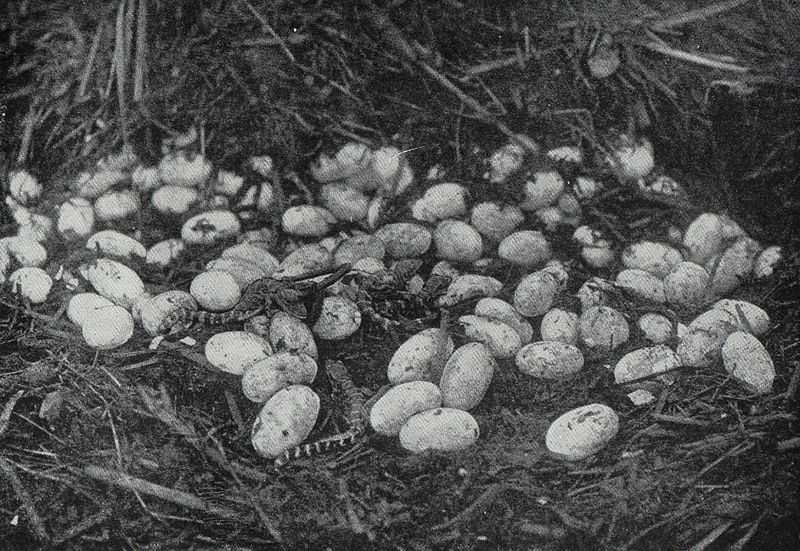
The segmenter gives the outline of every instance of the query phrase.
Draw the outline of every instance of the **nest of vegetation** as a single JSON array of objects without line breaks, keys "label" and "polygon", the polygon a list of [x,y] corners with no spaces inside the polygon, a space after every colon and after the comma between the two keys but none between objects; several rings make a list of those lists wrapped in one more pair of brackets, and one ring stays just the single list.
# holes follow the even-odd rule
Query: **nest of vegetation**
[{"label": "nest of vegetation", "polygon": [[[305,176],[310,160],[349,141],[401,147],[418,175],[438,162],[479,196],[504,191],[481,189],[482,160],[516,133],[528,134],[545,147],[572,143],[603,151],[608,136],[632,128],[650,136],[664,170],[684,183],[693,201],[680,207],[645,201],[624,189],[593,204],[593,217],[631,242],[660,220],[686,221],[702,210],[728,211],[756,240],[785,247],[785,260],[774,279],[736,291],[769,312],[774,326],[764,340],[778,371],[772,394],[754,397],[717,369],[688,370],[651,405],[634,407],[603,365],[589,365],[577,379],[544,387],[511,367],[501,369],[475,415],[483,432],[476,445],[460,453],[411,456],[374,438],[346,453],[278,474],[265,469],[250,447],[248,422],[257,411],[238,398],[238,385],[209,371],[201,358],[150,349],[144,336],[96,358],[56,306],[28,311],[6,293],[0,307],[3,354],[0,371],[0,539],[12,548],[167,549],[360,548],[399,549],[798,549],[799,438],[796,411],[800,381],[798,216],[800,140],[800,12],[787,0],[705,2],[691,11],[675,0],[560,3],[402,0],[335,3],[246,0],[204,2],[8,0],[3,21],[0,171],[23,165],[49,184],[53,198],[79,169],[128,143],[146,160],[158,159],[161,139],[196,126],[206,154],[222,168],[239,169],[250,155],[269,153],[281,169]],[[621,432],[604,451],[578,464],[548,457],[540,437],[556,414],[598,400],[615,408],[623,420]],[[375,389],[392,350],[381,338],[362,335],[348,343],[355,383]],[[608,78],[593,78],[586,62],[610,40],[622,63]],[[3,235],[14,227],[6,211],[2,214]],[[45,395],[54,401],[43,419],[40,408]]]}]

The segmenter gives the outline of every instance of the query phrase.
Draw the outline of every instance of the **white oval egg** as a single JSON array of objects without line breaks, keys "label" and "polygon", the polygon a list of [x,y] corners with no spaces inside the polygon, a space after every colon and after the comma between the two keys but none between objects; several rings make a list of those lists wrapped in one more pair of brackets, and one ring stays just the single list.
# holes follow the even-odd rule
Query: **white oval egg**
[{"label": "white oval egg", "polygon": [[114,306],[112,302],[106,298],[96,293],[80,293],[71,297],[67,307],[67,316],[73,323],[81,327],[88,315],[92,314],[97,310]]},{"label": "white oval egg", "polygon": [[463,185],[452,183],[440,183],[432,186],[425,191],[424,195],[415,201],[411,207],[412,217],[417,220],[430,223],[435,223],[441,220],[460,218],[466,215],[467,211],[466,199],[467,192]]},{"label": "white oval egg", "polygon": [[467,411],[477,406],[483,398],[493,378],[497,365],[489,349],[481,343],[473,342],[457,348],[446,362],[439,385],[441,390],[442,404],[446,407],[451,407]]},{"label": "white oval egg", "polygon": [[100,258],[90,263],[81,269],[82,274],[92,285],[98,293],[126,309],[130,309],[135,301],[145,290],[144,284],[137,273],[122,263],[110,259]]},{"label": "white oval egg", "polygon": [[320,314],[311,330],[315,335],[324,340],[342,340],[354,334],[361,326],[362,317],[358,307],[354,301],[342,296],[328,296],[323,299]]},{"label": "white oval egg", "polygon": [[529,343],[532,339],[533,331],[529,322],[510,304],[497,298],[488,297],[479,300],[476,304],[474,312],[476,315],[503,323],[513,328],[519,336],[522,345]]},{"label": "white oval egg", "polygon": [[682,262],[683,258],[681,254],[677,249],[666,243],[642,241],[628,246],[622,253],[621,259],[625,268],[632,269],[638,269],[646,271],[654,275],[659,278],[664,278],[674,266]]},{"label": "white oval egg", "polygon": [[666,300],[669,304],[679,306],[691,310],[695,310],[702,306],[708,293],[710,279],[708,274],[703,267],[691,262],[681,262],[672,268],[664,279],[664,291]]},{"label": "white oval egg", "polygon": [[468,224],[459,220],[442,220],[437,226],[433,233],[433,239],[438,258],[454,262],[469,263],[478,260],[481,256],[483,249],[482,239],[477,230]]},{"label": "white oval egg", "polygon": [[415,414],[404,424],[399,433],[400,443],[403,448],[413,453],[422,453],[428,451],[436,451],[445,452],[462,450],[474,444],[477,440],[480,433],[478,424],[468,412],[452,408],[437,408]]},{"label": "white oval egg", "polygon": [[399,346],[390,360],[387,369],[387,376],[390,383],[394,385],[410,381],[425,380],[438,383],[447,360],[453,352],[454,344],[449,334],[440,328],[430,328],[413,335]]},{"label": "white oval egg", "polygon": [[280,390],[294,384],[311,384],[316,377],[318,369],[316,361],[305,353],[291,352],[279,352],[279,353],[263,358],[247,366],[242,375],[241,385],[243,393],[248,400],[258,403],[262,403],[268,400]]},{"label": "white oval egg", "polygon": [[559,291],[559,286],[555,277],[550,273],[539,271],[525,276],[519,283],[514,291],[513,300],[514,307],[524,316],[531,317],[542,315],[550,309]]},{"label": "white oval egg", "polygon": [[125,258],[132,257],[137,257],[144,260],[148,252],[140,242],[133,238],[114,230],[102,230],[92,235],[87,241],[86,248],[107,255]]},{"label": "white oval egg", "polygon": [[554,341],[572,345],[577,345],[579,340],[580,328],[579,316],[575,313],[566,311],[558,308],[553,308],[546,313],[541,320],[540,329],[540,333],[542,341]]},{"label": "white oval egg", "polygon": [[390,437],[399,435],[401,428],[411,416],[423,411],[438,408],[442,405],[442,394],[438,386],[428,381],[411,381],[392,387],[376,401],[370,411],[370,425],[376,433]]},{"label": "white oval egg", "polygon": [[17,293],[32,304],[40,304],[46,301],[53,284],[52,278],[42,269],[35,267],[23,267],[16,270],[10,275],[9,280],[12,285],[13,292]]},{"label": "white oval egg", "polygon": [[133,336],[134,323],[130,313],[120,306],[113,305],[107,308],[102,308],[91,311],[84,321],[82,327],[82,335],[87,344],[93,348],[101,350],[113,349],[126,343]]},{"label": "white oval egg", "polygon": [[304,237],[320,237],[326,234],[331,230],[331,226],[336,223],[336,218],[326,209],[322,207],[311,205],[298,205],[287,208],[284,212],[282,218],[282,227],[283,231],[289,234]]},{"label": "white oval egg", "polygon": [[212,270],[201,273],[194,277],[190,285],[190,293],[202,309],[214,312],[220,312],[229,310],[237,304],[241,297],[241,290],[234,278],[228,273],[216,270]]},{"label": "white oval egg", "polygon": [[[658,346],[642,348],[631,352],[622,357],[616,365],[614,369],[615,382],[619,384],[625,383],[660,373],[677,369],[681,365],[677,354],[665,345]],[[674,379],[674,375],[668,379]]]},{"label": "white oval egg", "polygon": [[546,434],[546,447],[553,453],[569,461],[579,461],[597,453],[607,445],[616,435],[619,429],[619,418],[614,410],[602,404],[592,404],[573,409],[558,417],[549,427]]},{"label": "white oval egg", "polygon": [[189,211],[190,208],[201,199],[200,193],[197,189],[171,185],[166,185],[155,189],[151,197],[151,203],[157,212],[166,215],[181,215]]},{"label": "white oval egg", "polygon": [[577,347],[570,344],[554,341],[538,341],[522,347],[516,355],[515,362],[520,371],[530,376],[548,380],[554,380],[568,378],[576,374],[582,370],[585,360],[583,355]]},{"label": "white oval egg", "polygon": [[183,224],[181,231],[181,237],[187,244],[208,245],[238,235],[241,229],[241,225],[235,213],[227,210],[210,210],[191,217]]},{"label": "white oval egg", "polygon": [[436,301],[436,305],[445,307],[452,306],[471,299],[482,297],[492,297],[497,295],[502,288],[502,283],[498,280],[489,276],[474,274],[465,274],[457,277],[450,283],[445,294],[439,297]]},{"label": "white oval egg", "polygon": [[162,327],[167,317],[181,309],[197,310],[198,306],[194,298],[187,292],[180,290],[169,290],[154,296],[140,307],[140,312],[139,316],[143,327],[148,334],[152,336],[158,336],[161,330],[170,329]]},{"label": "white oval egg", "polygon": [[773,362],[768,352],[756,337],[748,333],[742,332],[734,332],[725,341],[721,350],[723,364],[727,372],[751,391],[757,394],[765,394],[771,392],[775,374],[775,370]]},{"label": "white oval egg", "polygon": [[542,264],[551,258],[551,250],[548,241],[541,232],[529,230],[524,230],[510,234],[501,241],[498,246],[498,256],[514,264],[530,268]]},{"label": "white oval egg", "polygon": [[413,258],[423,255],[429,248],[432,242],[432,233],[426,228],[418,224],[405,222],[398,222],[396,223],[386,224],[377,230],[374,235],[383,243],[387,254],[393,258]]},{"label": "white oval egg", "polygon": [[292,316],[286,312],[278,311],[272,317],[269,324],[269,338],[270,342],[276,351],[289,351],[302,352],[310,356],[316,360],[318,359],[318,349],[311,331],[307,325],[301,320]]},{"label": "white oval egg", "polygon": [[242,375],[248,367],[272,355],[273,351],[269,342],[263,337],[244,331],[226,331],[216,334],[209,338],[204,349],[206,359],[213,366],[221,371],[235,375]]},{"label": "white oval egg", "polygon": [[261,456],[272,459],[277,458],[286,451],[302,443],[310,433],[316,423],[319,411],[320,403],[318,395],[309,387],[302,385],[292,385],[279,391],[266,402],[260,411],[254,422],[251,433],[251,442],[256,452]]},{"label": "white oval egg", "polygon": [[588,309],[580,317],[581,344],[590,356],[599,358],[604,357],[627,341],[629,337],[629,328],[626,319],[619,311],[607,306],[601,306]]}]

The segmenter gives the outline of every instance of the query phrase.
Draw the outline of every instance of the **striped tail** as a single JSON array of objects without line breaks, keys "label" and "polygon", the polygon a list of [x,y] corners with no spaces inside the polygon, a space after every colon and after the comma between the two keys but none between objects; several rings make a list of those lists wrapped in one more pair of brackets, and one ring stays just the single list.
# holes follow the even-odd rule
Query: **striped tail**
[{"label": "striped tail", "polygon": [[354,444],[363,432],[363,430],[357,429],[352,429],[348,431],[317,440],[313,442],[300,445],[285,451],[282,456],[274,460],[275,467],[282,467],[297,459],[305,457],[311,457],[328,451],[335,447],[342,448]]}]

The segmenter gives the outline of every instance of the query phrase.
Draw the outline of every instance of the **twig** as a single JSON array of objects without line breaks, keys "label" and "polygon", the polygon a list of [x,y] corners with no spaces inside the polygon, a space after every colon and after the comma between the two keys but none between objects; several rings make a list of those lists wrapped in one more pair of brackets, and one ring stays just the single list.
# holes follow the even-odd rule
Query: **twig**
[{"label": "twig", "polygon": [[43,520],[39,515],[29,494],[14,470],[12,466],[5,457],[0,457],[0,472],[11,485],[18,499],[26,511],[28,520],[34,535],[39,541],[48,541],[49,539]]},{"label": "twig", "polygon": [[0,414],[0,439],[4,435],[8,428],[10,423],[10,418],[13,412],[13,410],[17,402],[24,394],[24,390],[19,390],[11,397],[5,405],[2,414]]},{"label": "twig", "polygon": [[642,44],[646,47],[651,50],[673,58],[720,70],[725,70],[743,73],[748,72],[749,68],[738,64],[712,60],[705,56],[694,54],[680,50],[653,41],[649,41]]},{"label": "twig", "polygon": [[711,17],[731,10],[750,2],[750,0],[729,0],[725,2],[721,2],[702,8],[687,11],[680,14],[663,19],[650,25],[653,30],[664,30],[683,25]]},{"label": "twig", "polygon": [[205,512],[222,518],[242,520],[242,512],[223,506],[211,504],[192,494],[163,486],[138,478],[131,476],[126,473],[97,466],[91,465],[78,469],[72,469],[79,473],[99,481],[114,485],[123,489],[148,495],[185,507]]}]

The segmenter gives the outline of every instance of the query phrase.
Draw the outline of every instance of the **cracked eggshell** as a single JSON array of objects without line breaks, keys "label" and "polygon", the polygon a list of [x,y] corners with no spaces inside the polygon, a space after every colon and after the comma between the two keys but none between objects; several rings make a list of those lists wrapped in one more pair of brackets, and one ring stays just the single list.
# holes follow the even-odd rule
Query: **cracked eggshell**
[{"label": "cracked eggshell", "polygon": [[613,285],[607,280],[597,277],[592,277],[584,282],[577,293],[577,296],[581,303],[581,311],[584,312],[590,308],[605,305],[607,298],[607,293],[613,289]]},{"label": "cracked eggshell", "polygon": [[350,237],[338,244],[333,253],[333,265],[340,265],[346,263],[354,263],[365,258],[383,259],[385,255],[385,248],[382,242],[375,235],[364,234]]},{"label": "cracked eggshell", "polygon": [[623,180],[635,180],[646,177],[654,168],[654,152],[652,144],[648,139],[642,137],[638,139],[630,136],[622,135],[621,140],[622,144],[613,150],[611,155],[606,158],[607,163],[615,169]]},{"label": "cracked eggshell", "polygon": [[406,382],[421,380],[425,380],[438,383],[447,360],[453,352],[454,344],[449,334],[440,328],[430,328],[413,335],[398,347],[389,362],[387,369],[387,376],[391,384],[395,385]]},{"label": "cracked eggshell", "polygon": [[752,274],[755,260],[761,250],[760,244],[748,237],[743,237],[738,239],[724,251],[717,261],[710,261],[709,267],[711,276],[711,292],[718,296],[724,296],[735,289]]},{"label": "cracked eggshell", "polygon": [[11,236],[0,239],[0,248],[5,249],[10,256],[15,259],[17,263],[24,267],[38,267],[44,264],[47,259],[47,252],[43,245],[34,239],[29,237],[17,236]]},{"label": "cracked eggshell", "polygon": [[525,183],[523,190],[524,196],[520,206],[523,210],[534,211],[553,204],[564,191],[565,184],[563,179],[559,173],[555,171],[548,171],[533,173],[533,180]]},{"label": "cracked eggshell", "polygon": [[272,275],[277,269],[280,263],[276,257],[263,248],[251,243],[241,243],[229,247],[223,250],[220,255],[220,259],[230,259],[239,260],[254,265],[257,273],[262,274],[260,277],[267,277]]},{"label": "cracked eggshell", "polygon": [[133,257],[137,257],[144,260],[148,252],[143,245],[138,241],[126,235],[114,230],[102,230],[92,235],[87,241],[86,248],[107,255],[126,258]]},{"label": "cracked eggshell", "polygon": [[443,220],[461,218],[467,214],[467,191],[462,185],[454,183],[440,183],[432,186],[425,191],[424,195],[415,201],[411,207],[412,218],[423,222],[434,223]]},{"label": "cracked eggshell", "polygon": [[280,279],[298,276],[312,272],[317,272],[328,269],[332,266],[332,256],[330,252],[318,244],[312,243],[300,247],[285,257],[274,272],[270,275],[275,279]]},{"label": "cracked eggshell", "polygon": [[[639,318],[637,324],[645,339],[655,344],[661,344],[670,340],[673,336],[673,324],[671,320],[663,315],[655,313],[646,313]],[[687,330],[686,326],[681,329],[682,324],[678,324],[677,332],[679,336],[682,332]]]},{"label": "cracked eggshell", "polygon": [[163,267],[167,266],[181,255],[185,249],[185,243],[180,239],[176,238],[172,238],[156,243],[147,250],[144,261],[148,264],[152,264]]},{"label": "cracked eggshell", "polygon": [[683,261],[681,254],[677,249],[665,243],[645,241],[642,241],[629,246],[623,251],[621,260],[625,268],[632,269],[638,269],[646,271],[660,278],[664,278],[670,271],[675,266]]},{"label": "cracked eggshell", "polygon": [[115,348],[124,344],[132,337],[134,328],[134,322],[130,313],[120,306],[114,305],[91,312],[82,325],[82,335],[85,341],[90,347],[100,350],[106,350]]},{"label": "cracked eggshell", "polygon": [[723,331],[699,329],[690,329],[681,337],[676,351],[682,366],[703,367],[709,367],[715,363],[719,358],[721,347],[727,337],[728,333]]},{"label": "cracked eggshell", "polygon": [[502,283],[498,280],[489,276],[474,274],[465,274],[457,277],[450,283],[445,294],[436,300],[436,305],[440,307],[446,307],[453,306],[468,300],[481,297],[492,297],[497,295],[503,287]]},{"label": "cracked eggshell", "polygon": [[318,350],[312,332],[302,320],[298,319],[283,311],[278,311],[272,317],[269,324],[269,340],[273,347],[277,351],[293,351],[305,353],[316,360],[318,359]]},{"label": "cracked eggshell", "polygon": [[746,301],[730,299],[722,299],[711,305],[712,310],[723,310],[733,315],[739,330],[750,333],[756,336],[760,336],[766,333],[770,327],[770,318],[766,311],[756,305]]},{"label": "cracked eggshell", "polygon": [[503,259],[517,265],[529,268],[542,264],[550,259],[552,254],[549,244],[545,236],[541,232],[530,230],[523,230],[511,234],[504,238],[498,246],[498,256]]},{"label": "cracked eggshell", "polygon": [[579,317],[576,313],[570,312],[557,308],[553,308],[546,313],[541,320],[540,329],[540,333],[542,341],[552,341],[559,342],[571,345],[577,345],[579,341],[580,327]]},{"label": "cracked eggshell", "polygon": [[128,177],[127,173],[120,170],[93,169],[95,170],[81,172],[70,185],[71,189],[76,192],[82,197],[92,199],[98,197],[109,190],[116,185],[125,181]]},{"label": "cracked eggshell", "polygon": [[705,302],[708,292],[710,277],[703,267],[691,262],[681,262],[672,268],[663,281],[665,296],[667,303],[694,310],[698,308]]},{"label": "cracked eggshell", "polygon": [[483,177],[491,183],[500,183],[504,181],[512,174],[521,168],[523,162],[527,155],[525,148],[520,144],[513,142],[504,145],[496,150],[490,157],[487,162],[488,166],[488,170]]},{"label": "cracked eggshell", "polygon": [[253,282],[267,276],[261,266],[238,257],[228,257],[226,258],[218,258],[208,262],[205,266],[205,271],[214,271],[225,272],[233,278],[242,293]]},{"label": "cracked eggshell", "polygon": [[14,293],[21,295],[24,300],[28,301],[32,304],[40,304],[46,301],[53,284],[52,278],[43,270],[37,267],[23,267],[13,271],[9,278]]},{"label": "cracked eggshell", "polygon": [[88,315],[93,315],[97,310],[115,305],[110,300],[98,294],[86,292],[88,293],[80,293],[72,296],[68,303],[67,310],[68,319],[81,328]]},{"label": "cracked eggshell", "polygon": [[181,215],[185,213],[196,203],[200,201],[200,194],[197,189],[178,186],[162,186],[155,190],[151,197],[151,203],[158,212],[165,215]]},{"label": "cracked eggshell", "polygon": [[378,229],[374,234],[384,245],[387,254],[392,258],[398,259],[403,258],[413,258],[423,255],[430,247],[432,240],[432,233],[426,228],[418,224],[405,222],[398,222],[385,225]]},{"label": "cracked eggshell", "polygon": [[23,205],[30,205],[37,202],[41,196],[43,191],[43,187],[34,176],[24,170],[9,171],[9,193],[13,199]]},{"label": "cracked eggshell", "polygon": [[572,188],[577,198],[582,201],[587,200],[595,196],[603,187],[603,185],[593,178],[582,176],[576,178]]},{"label": "cracked eggshell", "polygon": [[[312,177],[322,183],[332,182],[354,177],[368,170],[373,158],[373,152],[369,147],[361,143],[349,142],[338,150],[334,157],[322,153],[310,167]],[[365,181],[361,184],[365,191],[372,190],[377,183]]]},{"label": "cracked eggshell", "polygon": [[206,160],[203,155],[198,154],[188,155],[181,151],[163,156],[158,166],[159,174],[159,179],[166,185],[196,188],[207,182],[211,174],[212,168],[211,163]]},{"label": "cracked eggshell", "polygon": [[531,342],[533,331],[530,323],[510,304],[500,299],[488,297],[480,299],[476,304],[474,312],[477,316],[500,322],[514,329],[520,338],[521,345]]},{"label": "cracked eggshell", "polygon": [[360,328],[362,318],[358,306],[351,299],[341,296],[328,296],[323,299],[319,316],[312,329],[313,334],[324,340],[342,340],[352,335]]},{"label": "cracked eggshell", "polygon": [[643,270],[633,269],[626,269],[618,273],[616,280],[616,285],[624,289],[637,297],[652,302],[661,303],[666,302],[664,282],[660,279],[650,273]]},{"label": "cracked eggshell", "polygon": [[519,283],[514,291],[513,300],[513,305],[523,316],[530,317],[541,316],[551,308],[559,289],[558,283],[555,277],[548,272],[538,271],[524,277]]},{"label": "cracked eggshell", "polygon": [[438,258],[454,262],[467,263],[474,262],[480,258],[483,250],[482,238],[476,229],[466,223],[459,220],[442,220],[437,226],[433,233],[433,238]]},{"label": "cracked eggshell", "polygon": [[304,353],[292,352],[281,352],[258,360],[245,368],[241,382],[243,393],[248,400],[258,403],[265,402],[282,389],[292,384],[311,384],[316,377],[318,369],[316,362],[313,358]]},{"label": "cracked eggshell", "polygon": [[214,335],[207,340],[205,347],[205,357],[210,364],[221,371],[235,375],[241,376],[247,368],[273,355],[273,350],[269,342],[264,337],[245,331],[225,331]]},{"label": "cracked eggshell", "polygon": [[549,206],[536,210],[535,213],[536,217],[548,232],[555,232],[557,228],[565,222],[565,218],[563,212],[556,206]]},{"label": "cracked eggshell", "polygon": [[498,242],[502,240],[514,231],[525,220],[523,212],[518,206],[507,204],[502,205],[492,202],[484,202],[475,205],[472,209],[470,218],[470,222],[477,230],[482,235],[493,242]]},{"label": "cracked eggshell", "polygon": [[326,209],[322,207],[311,205],[298,205],[287,208],[284,212],[282,218],[282,230],[288,234],[303,237],[320,237],[330,232],[332,225],[336,223],[336,218]]},{"label": "cracked eggshell", "polygon": [[357,222],[366,218],[369,205],[369,198],[362,192],[345,185],[339,184],[324,184],[320,191],[320,202],[337,220],[345,222]]},{"label": "cracked eggshell", "polygon": [[439,386],[441,390],[442,404],[446,407],[451,407],[466,411],[476,407],[482,400],[491,383],[497,364],[489,348],[478,342],[472,342],[457,348],[446,362]]},{"label": "cracked eggshell", "polygon": [[542,341],[529,344],[521,348],[516,355],[515,362],[520,371],[530,376],[542,379],[553,380],[569,378],[581,371],[585,362],[583,354],[576,346],[556,341]]},{"label": "cracked eggshell", "polygon": [[717,214],[711,213],[703,213],[696,218],[689,226],[683,236],[683,244],[689,252],[688,260],[700,265],[702,265],[720,252],[723,244],[723,226],[720,218]]},{"label": "cracked eggshell", "polygon": [[316,423],[319,411],[320,403],[318,395],[309,387],[302,385],[292,385],[279,391],[268,400],[260,411],[254,422],[251,433],[251,442],[256,452],[261,456],[272,459],[277,458],[286,451],[302,443],[307,437]]},{"label": "cracked eggshell", "polygon": [[722,347],[721,352],[724,367],[729,374],[755,394],[766,394],[771,391],[775,375],[775,370],[773,362],[768,352],[755,336],[745,332],[737,331],[728,336]]},{"label": "cracked eggshell", "polygon": [[141,323],[141,312],[142,310],[149,300],[153,298],[153,295],[146,291],[135,299],[130,309],[131,315],[135,323]]},{"label": "cracked eggshell", "polygon": [[578,146],[570,145],[566,145],[551,149],[546,152],[546,156],[550,159],[557,162],[564,162],[577,164],[581,164],[583,161],[583,152]]},{"label": "cracked eggshell", "polygon": [[181,231],[181,237],[188,245],[208,245],[240,234],[241,226],[238,217],[233,212],[226,210],[210,210],[191,217],[183,224]]},{"label": "cracked eggshell", "polygon": [[140,307],[140,313],[141,323],[146,332],[151,336],[158,336],[167,317],[181,309],[197,310],[198,306],[194,298],[187,292],[180,290],[169,290],[154,296]]},{"label": "cracked eggshell", "polygon": [[442,394],[438,386],[428,381],[413,381],[397,385],[391,388],[375,402],[370,412],[370,425],[376,433],[389,437],[398,436],[402,427],[410,417],[420,412],[438,408],[442,405]]},{"label": "cracked eggshell", "polygon": [[502,322],[477,315],[466,315],[459,317],[458,322],[463,326],[466,340],[475,341],[483,344],[494,358],[505,359],[514,356],[522,345],[520,336],[512,327]]},{"label": "cracked eggshell", "polygon": [[216,193],[231,197],[237,194],[244,185],[244,178],[241,176],[225,170],[219,170],[216,177],[213,182],[212,189]]},{"label": "cracked eggshell", "polygon": [[105,258],[100,258],[81,267],[81,275],[90,282],[97,292],[123,308],[130,309],[135,301],[145,290],[144,284],[137,273],[120,262]]},{"label": "cracked eggshell", "polygon": [[403,448],[413,453],[422,453],[428,451],[435,451],[446,452],[462,450],[474,444],[480,435],[479,427],[472,415],[463,410],[451,408],[437,408],[414,414],[402,427],[399,434],[400,443]]},{"label": "cracked eggshell", "polygon": [[48,216],[34,213],[30,215],[27,221],[19,225],[17,232],[17,236],[24,239],[32,239],[41,243],[46,242],[51,236],[53,228],[53,222]]},{"label": "cracked eggshell", "polygon": [[772,246],[763,250],[755,259],[753,267],[753,276],[758,279],[766,278],[773,275],[777,266],[782,259],[782,249],[778,246]]},{"label": "cracked eggshell", "polygon": [[128,189],[129,190],[110,191],[97,198],[94,202],[94,207],[95,215],[97,219],[104,222],[120,220],[132,215],[139,211],[141,207],[141,203],[138,193]]},{"label": "cracked eggshell", "polygon": [[[642,348],[631,352],[622,357],[616,365],[614,369],[615,382],[619,384],[625,383],[660,373],[676,369],[681,365],[677,354],[664,344],[658,346]],[[673,374],[665,376],[670,380],[675,379]]]},{"label": "cracked eggshell", "polygon": [[202,309],[214,312],[220,312],[229,310],[237,304],[241,297],[241,291],[237,282],[229,273],[218,270],[211,270],[197,274],[190,284],[190,293]]},{"label": "cracked eggshell", "polygon": [[546,434],[546,447],[553,453],[568,461],[578,461],[591,456],[603,449],[616,435],[619,429],[619,418],[615,411],[604,404],[592,404],[573,409],[558,417],[550,426]]},{"label": "cracked eggshell", "polygon": [[589,355],[593,357],[603,357],[626,342],[629,337],[629,328],[626,319],[619,311],[607,306],[589,308],[581,316],[580,321],[581,343]]},{"label": "cracked eggshell", "polygon": [[161,182],[159,178],[158,167],[146,167],[139,165],[131,172],[131,180],[134,186],[141,192],[147,192],[152,191],[161,186]]}]

